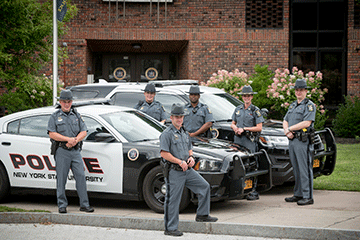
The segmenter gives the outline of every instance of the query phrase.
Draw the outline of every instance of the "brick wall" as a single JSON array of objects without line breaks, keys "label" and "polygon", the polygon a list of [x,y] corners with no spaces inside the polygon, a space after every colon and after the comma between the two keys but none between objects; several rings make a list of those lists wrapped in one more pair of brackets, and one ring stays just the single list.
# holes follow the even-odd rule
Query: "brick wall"
[{"label": "brick wall", "polygon": [[348,16],[348,48],[347,55],[348,59],[347,68],[347,94],[351,96],[356,96],[360,97],[360,28],[359,24],[354,24],[354,10],[360,11],[360,6],[354,6],[354,1],[349,1]]},{"label": "brick wall", "polygon": [[[231,0],[210,0],[206,1],[186,0],[176,0],[172,3],[167,3],[166,23],[165,19],[165,4],[161,2],[158,23],[157,3],[152,4],[152,12],[150,16],[150,3],[126,3],[124,19],[122,4],[119,0],[118,19],[116,19],[116,3],[111,3],[109,23],[109,4],[100,0],[81,1],[72,1],[79,9],[77,17],[68,24],[69,32],[63,39],[59,39],[59,43],[68,42],[69,57],[66,61],[65,85],[74,85],[86,82],[87,67],[92,65],[92,52],[86,44],[86,39],[113,40],[185,40],[189,43],[179,54],[179,78],[188,78],[200,80],[206,80],[219,69],[233,70],[237,68],[251,74],[255,64],[268,64],[270,69],[288,66],[288,3],[284,3],[284,28],[280,29],[245,30],[245,1]],[[64,67],[59,65],[59,77],[62,81],[64,77]],[[51,66],[46,70],[51,73]]]},{"label": "brick wall", "polygon": [[[108,3],[101,0],[73,0],[79,9],[77,17],[68,24],[69,32],[59,43],[63,41],[68,42],[69,58],[66,62],[66,78],[65,85],[73,85],[86,83],[87,68],[92,65],[92,52],[87,43],[87,39],[112,40],[152,40],[156,41],[177,40],[184,40],[188,42],[186,46],[179,54],[179,70],[178,75],[180,79],[189,79],[206,80],[215,72],[220,69],[225,69],[231,71],[236,68],[252,75],[255,64],[269,65],[269,69],[274,70],[279,67],[289,67],[289,1],[284,1],[283,28],[255,29],[245,29],[245,0],[209,0],[205,1],[193,0],[175,0],[167,5],[166,22],[165,18],[165,4],[161,2],[158,23],[157,3],[153,3],[151,16],[149,3],[126,3],[124,18],[122,1],[119,1],[117,13],[115,3],[111,3],[110,12]],[[348,29],[347,76],[348,80],[347,87],[348,94],[360,96],[360,29],[354,26],[354,2],[349,0]],[[63,67],[59,66],[59,78],[63,79]]]}]

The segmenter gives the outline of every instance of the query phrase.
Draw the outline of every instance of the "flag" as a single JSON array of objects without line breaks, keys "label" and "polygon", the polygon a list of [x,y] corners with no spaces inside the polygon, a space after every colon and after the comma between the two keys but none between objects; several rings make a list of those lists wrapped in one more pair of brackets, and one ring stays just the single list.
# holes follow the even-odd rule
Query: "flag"
[{"label": "flag", "polygon": [[66,14],[67,10],[66,0],[57,0],[57,19],[60,21],[62,21],[64,18]]}]

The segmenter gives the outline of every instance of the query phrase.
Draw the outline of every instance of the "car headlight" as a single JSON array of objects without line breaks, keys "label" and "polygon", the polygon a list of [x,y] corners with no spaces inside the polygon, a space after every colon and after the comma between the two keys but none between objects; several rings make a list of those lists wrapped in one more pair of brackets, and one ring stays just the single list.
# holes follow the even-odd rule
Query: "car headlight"
[{"label": "car headlight", "polygon": [[214,159],[199,159],[199,160],[194,167],[195,170],[203,172],[217,172],[221,170],[222,165],[222,161],[221,161]]},{"label": "car headlight", "polygon": [[283,136],[260,136],[260,143],[265,146],[287,146],[289,143],[289,141],[287,137]]}]

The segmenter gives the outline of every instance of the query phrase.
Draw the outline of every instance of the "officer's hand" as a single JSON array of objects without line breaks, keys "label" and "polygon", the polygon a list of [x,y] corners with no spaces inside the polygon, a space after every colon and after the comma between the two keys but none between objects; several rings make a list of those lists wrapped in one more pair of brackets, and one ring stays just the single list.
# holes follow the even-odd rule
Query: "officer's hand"
[{"label": "officer's hand", "polygon": [[294,134],[293,133],[289,131],[289,132],[286,133],[286,135],[289,139],[293,139],[294,138]]},{"label": "officer's hand", "polygon": [[187,171],[188,167],[187,163],[184,161],[182,161],[181,164],[179,164],[183,171]]},{"label": "officer's hand", "polygon": [[190,156],[187,161],[187,163],[188,167],[192,168],[194,166],[195,162],[194,157],[192,156]]},{"label": "officer's hand", "polygon": [[70,148],[71,147],[75,146],[77,143],[76,138],[69,138],[68,142],[67,142],[66,146]]},{"label": "officer's hand", "polygon": [[236,134],[241,135],[244,131],[244,129],[242,128],[238,128],[237,127]]}]

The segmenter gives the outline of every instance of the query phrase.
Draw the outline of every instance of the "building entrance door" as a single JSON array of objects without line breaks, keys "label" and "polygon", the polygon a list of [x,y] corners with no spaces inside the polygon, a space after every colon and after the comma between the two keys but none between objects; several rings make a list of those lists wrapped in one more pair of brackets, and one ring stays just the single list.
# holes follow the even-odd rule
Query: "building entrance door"
[{"label": "building entrance door", "polygon": [[113,54],[109,55],[103,55],[103,73],[103,77],[110,82],[117,82],[122,80],[136,82],[145,82],[155,80],[160,80],[169,79],[169,55],[163,54]]}]

